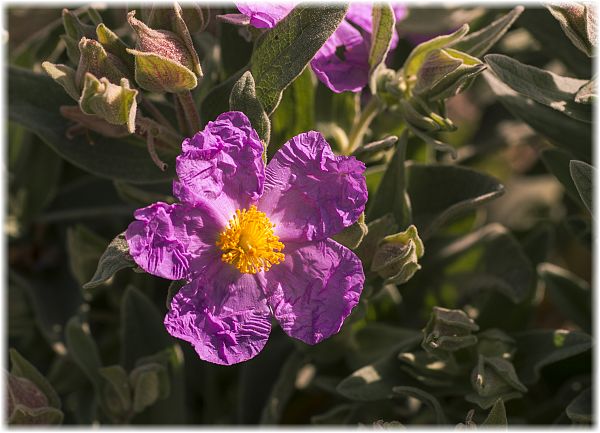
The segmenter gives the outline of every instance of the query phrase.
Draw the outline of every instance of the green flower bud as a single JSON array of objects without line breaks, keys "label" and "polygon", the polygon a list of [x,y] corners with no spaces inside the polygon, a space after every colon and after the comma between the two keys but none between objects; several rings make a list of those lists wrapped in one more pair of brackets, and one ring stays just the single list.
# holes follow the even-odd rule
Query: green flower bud
[{"label": "green flower bud", "polygon": [[439,356],[443,358],[448,356],[448,352],[453,352],[477,344],[477,337],[471,334],[479,329],[478,325],[462,310],[451,310],[439,307],[434,307],[430,319],[423,331],[424,337],[421,346],[428,352]]},{"label": "green flower bud", "polygon": [[520,397],[527,389],[520,381],[511,362],[498,357],[487,357],[480,355],[477,366],[474,369],[471,376],[471,383],[475,393],[466,395],[467,400],[472,401],[478,404],[483,408],[488,408],[499,398],[503,398],[505,401],[512,398]]},{"label": "green flower bud", "polygon": [[81,54],[75,77],[76,85],[81,89],[83,85],[83,81],[86,74],[90,73],[100,78],[105,77],[112,83],[119,83],[122,78],[127,78],[129,73],[126,67],[118,57],[113,54],[107,52],[102,45],[98,41],[83,37],[79,43],[79,49]]},{"label": "green flower bud", "polygon": [[100,23],[96,29],[96,36],[98,41],[105,49],[108,53],[118,57],[121,62],[126,66],[129,74],[128,77],[133,76],[132,72],[134,69],[134,59],[127,52],[128,47],[115,33],[102,23]]},{"label": "green flower bud", "polygon": [[80,54],[78,44],[82,37],[93,38],[95,35],[95,27],[91,25],[82,23],[77,15],[65,8],[62,11],[63,26],[65,30],[65,34],[60,36],[65,43],[69,60],[75,64],[79,63]]},{"label": "green flower bud", "polygon": [[129,25],[136,31],[138,38],[135,51],[127,48],[127,52],[135,56],[135,78],[140,87],[153,92],[164,92],[177,93],[195,88],[197,84],[196,75],[201,76],[201,72],[195,51],[189,49],[190,38],[187,45],[178,34],[165,30],[153,30],[134,17],[136,11],[131,11],[128,16]]},{"label": "green flower bud", "polygon": [[597,46],[596,11],[593,4],[575,3],[566,3],[561,5],[551,5],[547,6],[552,15],[558,20],[564,32],[571,41],[577,48],[585,53],[588,57],[592,57]]},{"label": "green flower bud", "polygon": [[102,118],[111,124],[118,125],[127,125],[127,129],[132,134],[135,130],[135,119],[137,108],[136,98],[139,91],[130,88],[128,79],[122,78],[120,86],[111,83],[108,79],[104,78],[98,79],[88,72],[85,77],[84,86],[79,106],[84,114],[94,114]]},{"label": "green flower bud", "polygon": [[421,266],[418,263],[418,259],[422,257],[424,253],[424,246],[419,236],[415,226],[411,225],[406,231],[384,237],[381,241],[373,257],[371,265],[371,270],[377,273],[389,283],[402,284],[408,281]]},{"label": "green flower bud", "polygon": [[426,100],[443,100],[455,95],[463,91],[473,82],[473,78],[485,69],[486,65],[478,59],[465,53],[450,48],[433,50],[427,54],[416,75],[416,80],[412,88],[412,93]]}]

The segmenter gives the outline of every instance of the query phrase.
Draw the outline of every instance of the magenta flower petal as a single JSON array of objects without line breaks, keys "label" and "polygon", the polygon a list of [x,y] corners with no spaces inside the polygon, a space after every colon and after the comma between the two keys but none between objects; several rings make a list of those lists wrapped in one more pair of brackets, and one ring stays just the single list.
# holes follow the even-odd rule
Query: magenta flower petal
[{"label": "magenta flower petal", "polygon": [[203,202],[210,202],[228,220],[237,208],[245,208],[258,199],[263,192],[264,166],[262,158],[263,146],[256,132],[252,127],[246,115],[240,112],[228,112],[220,115],[214,122],[209,122],[204,129],[182,143],[182,154],[177,157],[176,168],[179,181],[174,182],[174,194],[182,201],[192,205]]},{"label": "magenta flower petal", "polygon": [[171,335],[191,343],[201,359],[218,364],[229,365],[247,360],[257,355],[265,346],[271,330],[270,311],[253,275],[241,274],[234,269],[217,263],[211,273],[213,277],[209,279],[196,279],[183,287],[174,297],[164,322],[167,330]]},{"label": "magenta flower petal", "polygon": [[206,268],[208,264],[219,257],[215,254],[214,247],[218,233],[222,229],[223,225],[215,211],[207,206],[195,208],[185,204],[175,204],[155,203],[145,208],[139,209],[134,213],[136,220],[131,223],[126,232],[126,238],[131,256],[138,265],[147,272],[154,275],[172,280],[179,280],[201,272]]},{"label": "magenta flower petal", "polygon": [[265,191],[258,204],[259,209],[267,214],[272,222],[276,224],[275,233],[283,241],[307,241],[320,240],[333,235],[355,222],[364,210],[367,199],[367,188],[364,176],[365,164],[352,157],[338,156],[334,155],[328,143],[319,132],[311,131],[294,137],[282,146],[269,163],[266,170]]},{"label": "magenta flower petal", "polygon": [[290,13],[294,7],[294,3],[276,4],[267,2],[257,3],[235,2],[238,10],[243,14],[249,17],[251,26],[258,28],[273,28],[281,20]]},{"label": "magenta flower petal", "polygon": [[344,321],[358,302],[364,282],[364,276],[361,262],[352,251],[330,239],[318,242],[296,246],[287,246],[285,261],[264,274],[267,281],[268,302],[283,330],[289,335],[299,339],[308,344],[316,344],[339,331]]},{"label": "magenta flower petal", "polygon": [[361,33],[347,21],[343,21],[333,34],[324,44],[311,61],[311,67],[319,79],[333,91],[337,93],[347,91],[358,92],[367,84],[369,68],[368,60],[370,45],[370,37]]}]

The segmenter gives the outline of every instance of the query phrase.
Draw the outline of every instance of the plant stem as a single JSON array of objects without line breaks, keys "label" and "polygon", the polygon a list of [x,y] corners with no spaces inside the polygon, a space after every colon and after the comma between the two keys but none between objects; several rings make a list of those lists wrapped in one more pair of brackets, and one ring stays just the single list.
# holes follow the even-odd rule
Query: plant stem
[{"label": "plant stem", "polygon": [[192,95],[190,91],[184,91],[177,94],[178,99],[181,104],[188,128],[188,132],[192,137],[200,128],[200,116],[195,105]]},{"label": "plant stem", "polygon": [[183,141],[183,137],[178,134],[170,128],[161,125],[154,120],[140,115],[136,116],[136,127],[140,130],[142,134],[153,135],[154,140],[160,141],[167,144],[167,149],[178,154],[181,148],[181,142]]},{"label": "plant stem", "polygon": [[370,124],[377,114],[382,111],[383,105],[379,99],[375,96],[373,96],[363,110],[358,118],[353,125],[349,135],[349,139],[348,154],[352,154],[361,143],[364,136]]}]

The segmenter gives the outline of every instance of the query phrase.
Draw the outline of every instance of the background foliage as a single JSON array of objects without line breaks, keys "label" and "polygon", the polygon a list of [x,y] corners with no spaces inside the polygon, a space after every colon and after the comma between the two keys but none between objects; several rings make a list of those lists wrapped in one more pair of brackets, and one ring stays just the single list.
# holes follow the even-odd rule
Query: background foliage
[{"label": "background foliage", "polygon": [[[59,107],[73,105],[80,89],[68,93],[41,69],[44,61],[62,65],[78,54],[77,41],[101,22],[130,46],[135,46],[125,9],[94,10],[84,7],[62,15],[60,9],[9,8],[8,129],[7,137],[8,205],[5,229],[8,239],[8,415],[10,423],[119,424],[360,424],[380,426],[435,424],[591,424],[592,333],[592,106],[597,98],[591,65],[595,36],[591,12],[554,7],[439,9],[409,7],[409,16],[396,24],[401,42],[387,59],[387,76],[381,63],[386,51],[374,45],[371,89],[382,103],[374,109],[366,94],[332,93],[305,66],[341,20],[343,9],[301,9],[262,37],[214,18],[236,9],[203,11],[200,16],[208,19],[191,36],[204,76],[167,64],[173,86],[194,87],[190,94],[203,124],[230,108],[246,112],[266,145],[268,158],[290,137],[313,128],[322,132],[338,153],[353,154],[366,162],[369,198],[365,219],[338,238],[362,258],[368,279],[361,300],[339,334],[318,345],[306,346],[275,328],[264,351],[248,362],[226,368],[202,362],[188,344],[172,339],[161,324],[170,298],[181,285],[137,272],[122,235],[137,208],[159,200],[169,202],[177,140],[159,128],[154,162],[146,148],[151,133],[132,135],[127,130],[129,118],[102,128],[76,126]],[[404,75],[433,61],[432,50],[465,68],[436,77],[421,73],[409,96],[399,91]],[[142,95],[173,125],[185,100],[152,88]],[[114,113],[96,98],[88,108],[106,120]],[[136,83],[150,61],[136,54]],[[386,9],[381,6],[378,22],[385,41]],[[130,110],[137,95],[119,100]],[[142,7],[133,7],[139,19],[149,21]],[[179,135],[189,136],[185,118]],[[52,69],[52,78],[70,74]],[[142,102],[144,115],[154,111]]]}]

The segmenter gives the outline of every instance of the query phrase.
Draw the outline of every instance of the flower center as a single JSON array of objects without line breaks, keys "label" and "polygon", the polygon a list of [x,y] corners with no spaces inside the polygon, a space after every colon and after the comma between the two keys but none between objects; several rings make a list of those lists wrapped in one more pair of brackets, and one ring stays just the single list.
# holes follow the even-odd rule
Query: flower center
[{"label": "flower center", "polygon": [[266,214],[257,210],[256,206],[252,205],[249,209],[237,210],[234,216],[230,219],[226,228],[220,235],[216,245],[223,251],[222,261],[234,265],[240,272],[254,274],[263,270],[268,271],[273,264],[278,264],[284,260],[285,256],[282,252],[284,245],[273,232],[274,224],[270,222]]}]

